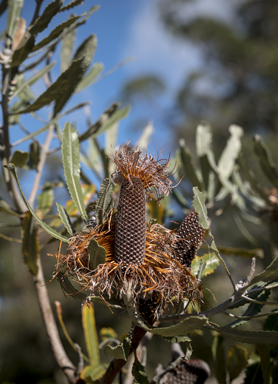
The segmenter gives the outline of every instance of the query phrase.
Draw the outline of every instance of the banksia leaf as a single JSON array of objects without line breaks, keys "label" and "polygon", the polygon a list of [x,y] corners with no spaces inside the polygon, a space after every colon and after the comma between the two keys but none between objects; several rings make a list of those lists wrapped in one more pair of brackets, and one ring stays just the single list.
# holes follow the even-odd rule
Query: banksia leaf
[{"label": "banksia leaf", "polygon": [[113,186],[109,179],[104,179],[100,187],[96,203],[95,213],[96,219],[96,224],[98,225],[102,224],[106,219],[107,221],[108,212],[110,208],[112,201],[112,194]]},{"label": "banksia leaf", "polygon": [[43,192],[39,195],[38,196],[38,206],[37,210],[39,211],[42,216],[45,216],[50,210],[52,206],[54,198],[54,193],[53,188],[44,188]]},{"label": "banksia leaf", "polygon": [[29,157],[29,153],[27,152],[23,152],[19,150],[18,150],[14,152],[12,157],[11,162],[12,163],[17,167],[23,167],[26,163]]},{"label": "banksia leaf", "polygon": [[227,367],[229,375],[230,381],[231,382],[239,376],[242,371],[246,368],[247,364],[248,357],[248,353],[246,349],[241,346],[235,345],[237,346],[232,346],[229,351],[227,357]]},{"label": "banksia leaf", "polygon": [[13,43],[12,42],[14,35],[20,16],[23,5],[23,0],[12,0],[8,1],[8,11],[7,22],[6,33],[9,45]]},{"label": "banksia leaf", "polygon": [[25,263],[28,267],[32,275],[36,276],[38,271],[38,267],[37,262],[39,250],[38,233],[38,228],[34,219],[30,212],[27,212],[24,220],[22,230],[23,230],[22,241],[22,251]]},{"label": "banksia leaf", "polygon": [[85,303],[82,308],[82,323],[85,337],[86,345],[90,361],[92,367],[96,367],[100,365],[100,359],[98,343],[98,338],[96,328],[93,304]]}]

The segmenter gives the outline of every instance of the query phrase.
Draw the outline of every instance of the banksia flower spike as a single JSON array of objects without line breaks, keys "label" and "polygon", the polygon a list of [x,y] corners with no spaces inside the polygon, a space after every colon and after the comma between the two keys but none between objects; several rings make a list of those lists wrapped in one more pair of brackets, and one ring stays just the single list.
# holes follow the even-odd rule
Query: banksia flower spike
[{"label": "banksia flower spike", "polygon": [[172,187],[172,183],[169,177],[172,173],[168,171],[169,160],[163,164],[161,160],[155,157],[146,155],[141,157],[142,151],[139,149],[132,149],[128,143],[119,148],[113,157],[113,159],[117,166],[117,170],[113,176],[113,181],[121,185],[116,224],[115,247],[115,262],[136,265],[142,264],[145,256],[146,238],[146,194],[150,194],[151,189],[159,199],[163,194],[168,195]]},{"label": "banksia flower spike", "polygon": [[[199,302],[201,298],[201,289],[198,281],[190,272],[190,261],[199,247],[204,235],[203,229],[198,223],[195,211],[185,219],[178,231],[172,231],[158,224],[150,224],[146,222],[146,197],[158,200],[169,194],[173,186],[170,177],[174,174],[169,169],[170,158],[165,160],[158,155],[152,156],[147,153],[143,154],[139,148],[130,148],[129,142],[120,147],[112,157],[117,167],[115,172],[111,177],[112,182],[120,185],[119,201],[116,214],[111,210],[106,221],[98,226],[87,227],[88,231],[77,233],[71,238],[66,254],[56,253],[58,261],[57,271],[62,271],[71,276],[94,296],[98,296],[107,302],[113,297],[122,300],[128,293],[132,292],[134,302],[147,323],[151,324],[156,320],[163,309],[169,304],[174,304],[182,300],[195,301]],[[95,247],[104,247],[101,252],[106,256],[100,262],[94,263],[88,250],[92,241]]]},{"label": "banksia flower spike", "polygon": [[193,260],[204,239],[205,235],[205,231],[203,227],[198,223],[198,215],[196,211],[191,211],[185,218],[179,227],[177,231],[177,243],[175,252],[175,256],[178,261],[183,265],[190,268],[192,260]]}]

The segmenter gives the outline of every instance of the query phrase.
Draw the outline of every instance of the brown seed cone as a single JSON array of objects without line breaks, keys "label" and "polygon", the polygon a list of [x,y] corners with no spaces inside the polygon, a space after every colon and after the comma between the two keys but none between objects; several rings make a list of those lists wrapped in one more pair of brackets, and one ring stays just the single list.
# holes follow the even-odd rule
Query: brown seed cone
[{"label": "brown seed cone", "polygon": [[198,222],[198,213],[192,210],[185,218],[181,224],[177,231],[177,237],[181,239],[177,243],[175,251],[175,257],[181,264],[186,266],[190,268],[192,260],[193,260],[204,239],[205,233],[204,229]]},{"label": "brown seed cone", "polygon": [[164,375],[159,382],[159,384],[203,384],[210,375],[210,370],[208,366],[204,361],[200,360],[191,360],[186,361],[182,361],[175,367]]},{"label": "brown seed cone", "polygon": [[145,256],[146,238],[146,213],[145,190],[143,185],[140,179],[134,176],[130,180],[126,179],[122,180],[121,187],[118,208],[116,223],[115,242],[115,260],[117,263],[121,263],[137,265],[142,264]]}]

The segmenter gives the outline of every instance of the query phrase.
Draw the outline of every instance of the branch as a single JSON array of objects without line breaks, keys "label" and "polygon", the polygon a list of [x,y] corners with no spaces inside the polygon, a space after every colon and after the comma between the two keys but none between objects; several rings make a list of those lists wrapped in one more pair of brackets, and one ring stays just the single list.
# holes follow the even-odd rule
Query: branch
[{"label": "branch", "polygon": [[29,26],[29,30],[31,27],[35,22],[39,16],[39,13],[43,0],[36,0],[36,4],[37,2],[36,6],[32,20]]},{"label": "branch", "polygon": [[[120,371],[122,367],[126,364],[126,360],[122,359],[113,359],[110,364],[105,374],[99,383],[104,384],[108,384],[112,383],[116,376]],[[140,327],[136,326],[133,331],[131,344],[128,355],[129,356],[137,349],[140,342],[146,333],[146,331]]]}]

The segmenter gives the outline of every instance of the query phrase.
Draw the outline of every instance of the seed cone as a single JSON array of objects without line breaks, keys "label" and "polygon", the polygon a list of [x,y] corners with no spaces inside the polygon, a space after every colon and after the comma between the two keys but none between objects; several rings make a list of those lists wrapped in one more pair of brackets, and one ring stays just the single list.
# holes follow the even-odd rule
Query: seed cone
[{"label": "seed cone", "polygon": [[115,262],[120,263],[138,265],[142,263],[145,255],[146,237],[146,213],[145,190],[141,180],[137,177],[131,177],[131,182],[125,178],[121,185],[120,195],[116,222],[115,245]]},{"label": "seed cone", "polygon": [[204,229],[198,222],[198,212],[193,211],[187,215],[181,224],[177,231],[177,237],[181,240],[178,240],[177,245],[175,252],[175,258],[183,265],[190,268],[192,260],[193,260],[204,239],[205,233]]}]

